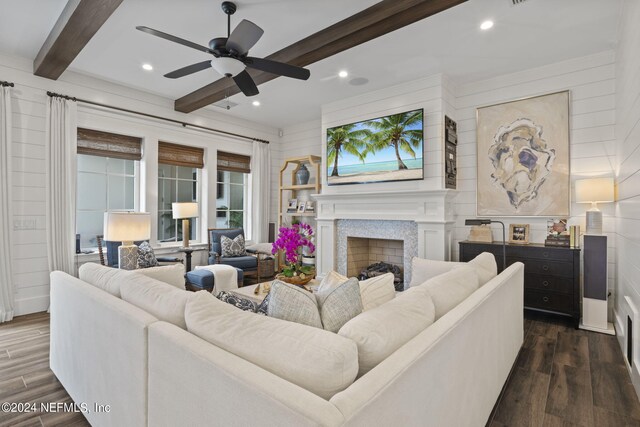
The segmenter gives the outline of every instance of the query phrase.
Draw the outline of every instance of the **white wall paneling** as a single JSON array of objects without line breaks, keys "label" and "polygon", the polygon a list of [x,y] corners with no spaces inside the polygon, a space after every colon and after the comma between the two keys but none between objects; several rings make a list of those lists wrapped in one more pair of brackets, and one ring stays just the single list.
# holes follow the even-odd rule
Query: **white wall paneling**
[{"label": "white wall paneling", "polygon": [[[617,166],[616,247],[617,280],[615,292],[615,323],[620,344],[625,356],[627,348],[627,334],[633,334],[633,353],[636,358],[631,369],[632,380],[637,392],[640,393],[640,374],[637,357],[640,353],[640,320],[637,315],[640,304],[640,144],[640,55],[640,28],[637,24],[640,19],[640,1],[626,0],[621,16],[619,42],[616,54],[616,138]],[[627,315],[634,321],[633,331],[627,331]]]}]

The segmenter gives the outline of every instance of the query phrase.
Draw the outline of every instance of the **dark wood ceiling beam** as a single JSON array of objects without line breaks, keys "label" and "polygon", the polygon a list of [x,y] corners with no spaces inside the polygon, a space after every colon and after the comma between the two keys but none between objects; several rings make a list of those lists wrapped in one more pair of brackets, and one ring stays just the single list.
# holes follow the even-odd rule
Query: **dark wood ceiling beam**
[{"label": "dark wood ceiling beam", "polygon": [[56,80],[63,73],[90,40],[124,0],[69,0],[49,35],[40,50],[33,63],[34,75]]},{"label": "dark wood ceiling beam", "polygon": [[[467,1],[468,0],[384,0],[372,6],[272,54],[266,58],[304,67],[416,22]],[[188,113],[241,92],[230,78],[222,78],[175,101],[175,110]],[[249,69],[250,73],[257,85],[264,83],[279,77],[270,73]]]}]

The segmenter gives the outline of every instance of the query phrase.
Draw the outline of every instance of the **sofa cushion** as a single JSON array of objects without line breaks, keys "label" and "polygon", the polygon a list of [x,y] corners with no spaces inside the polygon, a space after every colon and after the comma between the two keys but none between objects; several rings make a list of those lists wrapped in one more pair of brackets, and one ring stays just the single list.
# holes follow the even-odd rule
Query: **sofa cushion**
[{"label": "sofa cushion", "polygon": [[363,311],[371,310],[395,298],[396,293],[394,283],[394,277],[393,273],[387,273],[382,275],[370,278],[359,282],[363,307]]},{"label": "sofa cushion", "polygon": [[186,330],[186,326],[184,314],[185,306],[188,300],[194,293],[185,290],[181,290],[171,285],[143,275],[137,272],[133,272],[125,277],[120,288],[122,299],[146,311],[161,320],[166,321]]},{"label": "sofa cushion", "polygon": [[449,272],[457,266],[463,263],[444,261],[425,259],[414,257],[412,260],[412,265],[410,287],[421,285],[430,279],[439,275]]},{"label": "sofa cushion", "polygon": [[360,293],[360,285],[356,278],[346,279],[345,282],[333,287],[320,287],[315,294],[322,323],[324,329],[335,333],[347,322],[359,314],[363,311],[363,306]]},{"label": "sofa cushion", "polygon": [[246,254],[244,235],[239,235],[234,238],[230,238],[223,235],[220,240],[221,248],[221,256],[226,258],[227,257],[232,257],[245,256]]},{"label": "sofa cushion", "polygon": [[184,265],[180,263],[133,270],[132,272],[138,273],[155,279],[173,286],[180,289],[185,289],[185,269]]},{"label": "sofa cushion", "polygon": [[153,249],[147,241],[141,243],[138,247],[138,258],[137,263],[139,269],[153,267],[157,266],[158,262]]},{"label": "sofa cushion", "polygon": [[218,300],[210,294],[198,291],[187,304],[185,315],[188,331],[205,340],[309,391],[327,400],[350,385],[356,377],[358,369],[357,347],[353,341],[324,330],[239,310]]},{"label": "sofa cushion", "polygon": [[488,252],[483,252],[466,264],[475,268],[478,275],[479,281],[479,285],[481,286],[487,283],[492,279],[497,276],[497,265],[496,260],[494,255]]},{"label": "sofa cushion", "polygon": [[95,263],[85,263],[79,267],[79,279],[111,294],[119,298],[121,297],[121,293],[120,286],[125,277],[132,273],[129,271],[105,266]]},{"label": "sofa cushion", "polygon": [[257,267],[257,259],[255,256],[247,255],[248,256],[228,257],[220,257],[220,263],[223,264],[230,265],[236,268],[243,269],[241,270],[256,269]]},{"label": "sofa cushion", "polygon": [[358,348],[359,375],[363,375],[373,368],[434,322],[435,316],[434,304],[427,289],[423,287],[414,287],[403,292],[393,299],[382,305],[362,313],[348,322],[339,330],[338,335],[354,340]]},{"label": "sofa cushion", "polygon": [[[359,282],[361,298],[364,311],[374,308],[394,298],[395,294],[394,277],[392,273],[388,273],[368,279]],[[348,278],[334,271],[330,271],[323,278],[318,288],[318,291],[324,289],[338,286],[348,280]]]},{"label": "sofa cushion", "polygon": [[300,287],[277,280],[273,280],[269,294],[269,300],[267,308],[267,316],[315,327],[322,329],[323,327],[315,296],[310,292]]},{"label": "sofa cushion", "polygon": [[425,282],[423,286],[419,286],[411,289],[427,289],[431,295],[435,309],[435,319],[437,320],[465,299],[479,287],[478,274],[474,267],[463,265],[448,272],[432,278]]}]

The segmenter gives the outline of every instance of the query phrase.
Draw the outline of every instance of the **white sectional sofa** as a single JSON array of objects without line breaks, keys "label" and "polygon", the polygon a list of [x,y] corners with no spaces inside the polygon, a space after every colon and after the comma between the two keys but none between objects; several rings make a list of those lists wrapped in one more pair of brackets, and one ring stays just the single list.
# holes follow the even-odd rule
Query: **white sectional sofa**
[{"label": "white sectional sofa", "polygon": [[[92,284],[61,272],[51,273],[51,368],[77,404],[86,402],[91,412],[84,414],[93,426],[346,426],[484,426],[512,367],[523,341],[523,264],[516,263],[477,289],[369,371],[323,398],[289,379],[296,369],[304,368],[308,377],[331,364],[310,354],[302,361],[298,355],[305,347],[283,351],[276,347],[277,333],[289,330],[292,339],[331,340],[332,333],[303,325],[272,327],[266,332],[256,333],[255,319],[251,318],[245,330],[254,332],[251,344],[256,352],[275,352],[286,361],[290,360],[292,373],[274,374],[277,370],[264,367],[263,360],[253,364],[251,354],[241,357],[196,335],[186,330],[194,321],[188,311],[202,296],[162,284],[151,278],[89,267]],[[109,412],[94,412],[94,404],[110,406]],[[242,325],[230,323],[229,329],[242,335]],[[347,350],[339,357],[354,357]],[[345,366],[351,362],[339,362],[334,365]],[[253,313],[240,312],[247,316],[260,316]],[[271,321],[292,323],[267,317]],[[332,334],[340,341],[348,339]]]}]

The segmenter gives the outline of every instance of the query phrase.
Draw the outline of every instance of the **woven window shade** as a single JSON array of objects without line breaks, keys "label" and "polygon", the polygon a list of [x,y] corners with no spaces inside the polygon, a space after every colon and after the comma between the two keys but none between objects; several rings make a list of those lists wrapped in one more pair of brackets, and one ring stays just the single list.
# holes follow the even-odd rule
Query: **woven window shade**
[{"label": "woven window shade", "polygon": [[104,132],[81,128],[77,128],[77,153],[98,156],[131,160],[141,160],[142,156],[142,142],[141,138],[134,137]]},{"label": "woven window shade", "polygon": [[218,151],[217,154],[217,171],[225,171],[247,173],[251,172],[250,166],[251,160],[250,156],[248,156]]},{"label": "woven window shade", "polygon": [[160,141],[158,149],[158,162],[164,164],[179,166],[183,166],[195,168],[204,168],[204,149],[202,148],[179,145]]}]

